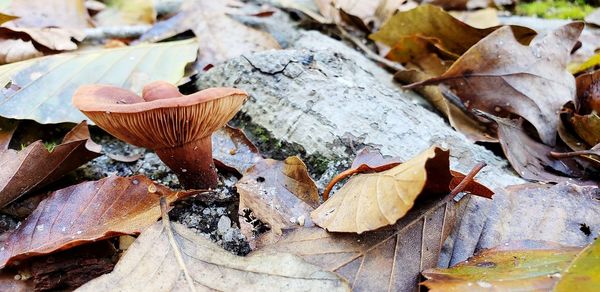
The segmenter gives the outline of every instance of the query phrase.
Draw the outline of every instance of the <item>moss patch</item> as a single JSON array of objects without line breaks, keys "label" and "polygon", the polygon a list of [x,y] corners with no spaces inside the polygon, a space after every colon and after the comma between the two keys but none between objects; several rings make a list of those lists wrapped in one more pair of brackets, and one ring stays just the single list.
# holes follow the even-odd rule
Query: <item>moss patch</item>
[{"label": "moss patch", "polygon": [[581,20],[595,9],[583,0],[570,1],[560,0],[543,0],[541,1],[537,1],[526,3],[527,2],[522,2],[516,6],[516,13],[520,15],[533,16],[544,18],[572,19],[577,20]]}]

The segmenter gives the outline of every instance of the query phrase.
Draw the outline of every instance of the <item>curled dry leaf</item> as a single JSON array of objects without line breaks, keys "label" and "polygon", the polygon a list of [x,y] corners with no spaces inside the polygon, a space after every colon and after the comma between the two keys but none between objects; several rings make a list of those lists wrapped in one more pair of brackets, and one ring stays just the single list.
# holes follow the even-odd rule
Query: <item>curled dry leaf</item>
[{"label": "curled dry leaf", "polygon": [[[407,62],[417,59],[432,52],[439,52],[446,57],[454,59],[459,57],[475,44],[499,27],[479,29],[470,26],[460,21],[438,7],[429,4],[425,4],[405,12],[398,12],[384,24],[378,32],[370,35],[371,39],[382,43],[392,48],[390,55],[394,61]],[[514,26],[513,29],[518,39],[526,43],[536,34],[533,30],[524,27]]]},{"label": "curled dry leaf", "polygon": [[11,0],[8,6],[8,12],[13,15],[20,17],[12,22],[19,27],[32,28],[57,27],[75,29],[82,29],[91,27],[90,18],[83,0]]},{"label": "curled dry leaf", "polygon": [[483,251],[468,260],[448,269],[435,268],[423,271],[423,275],[429,280],[421,283],[432,291],[488,291],[492,290],[499,291],[550,291],[561,277],[561,273],[581,250],[581,248],[563,246],[559,244],[546,242],[523,241],[510,243]]},{"label": "curled dry leaf", "polygon": [[497,116],[506,117],[514,113],[528,120],[536,129],[542,141],[552,147],[555,143],[558,120],[557,112],[564,104],[575,96],[575,78],[565,69],[570,54],[583,28],[583,23],[576,22],[565,25],[543,36],[536,37],[529,46],[522,45],[517,40],[510,27],[503,27],[495,31],[468,50],[441,76],[407,86],[408,88],[436,84],[443,84],[449,87],[452,92],[457,95],[468,109],[478,109]]},{"label": "curled dry leaf", "polygon": [[424,194],[431,196],[447,193],[449,189],[448,187],[452,178],[449,168],[449,152],[436,147],[432,147],[412,159],[386,171],[369,174],[363,174],[352,177],[336,194],[311,213],[311,217],[316,224],[330,231],[337,232],[351,232],[360,233],[393,224],[405,215],[413,206],[418,196]]},{"label": "curled dry leaf", "polygon": [[[333,273],[325,271],[291,254],[281,253],[269,253],[257,254],[245,257],[235,256],[208,240],[179,224],[173,222],[172,227],[175,242],[179,244],[186,267],[197,291],[350,291],[349,284]],[[168,291],[189,289],[169,241],[167,233],[162,223],[158,222],[144,231],[132,245],[111,273],[100,277],[80,287],[77,291],[103,291],[108,290],[131,291]],[[157,274],[161,277],[148,277]]]},{"label": "curled dry leaf", "polygon": [[209,65],[213,65],[234,57],[247,53],[272,49],[280,49],[278,42],[268,33],[247,26],[231,18],[228,13],[236,10],[228,5],[230,1],[195,0],[197,1],[186,1],[182,4],[180,12],[176,15],[164,21],[160,22],[140,37],[140,41],[149,41],[156,42],[179,34],[188,30],[192,30],[198,39],[199,52],[198,57],[198,68],[202,69]]},{"label": "curled dry leaf", "polygon": [[[505,119],[486,114],[485,116],[497,122],[500,143],[505,154],[511,165],[518,174],[525,179],[529,180],[545,182],[558,182],[570,180],[570,177],[577,177],[582,176],[575,161],[571,160],[560,160],[554,159],[549,156],[552,148],[531,138],[525,131],[522,126],[523,120],[513,120]],[[553,169],[554,172],[548,171]]]},{"label": "curled dry leaf", "polygon": [[[31,119],[43,124],[47,123],[78,122],[87,118],[76,108],[68,106],[76,89],[81,85],[94,83],[115,85],[135,92],[140,93],[144,85],[152,81],[163,80],[172,83],[176,83],[183,77],[185,66],[196,58],[197,47],[194,40],[181,41],[156,44],[145,44],[122,48],[95,50],[76,53],[67,53],[0,66],[0,116],[19,119]],[[40,94],[39,88],[44,88],[45,94]]]},{"label": "curled dry leaf", "polygon": [[[329,194],[335,185],[342,180],[352,175],[365,172],[381,172],[395,167],[401,164],[403,162],[397,157],[384,157],[378,149],[364,148],[357,152],[357,154],[350,168],[335,176],[326,187],[323,193],[323,199],[326,200],[329,198]],[[464,191],[480,196],[488,198],[492,197],[494,193],[488,188],[474,180],[473,180],[465,187]],[[448,189],[452,189],[458,185],[465,177],[465,175],[459,172],[451,170],[452,180]]]},{"label": "curled dry leaf", "polygon": [[444,197],[427,200],[419,200],[414,208],[394,225],[360,234],[346,233],[331,233],[319,227],[293,229],[284,235],[283,239],[274,244],[263,248],[266,251],[289,252],[297,255],[309,262],[336,273],[346,279],[351,283],[353,291],[410,291],[415,289],[419,280],[420,270],[437,266],[438,258],[442,244],[452,229],[457,219],[456,208],[452,194]]},{"label": "curled dry leaf", "polygon": [[[140,175],[126,178],[113,176],[97,181],[86,182],[53,192],[50,196],[41,202],[33,213],[15,230],[10,233],[0,249],[0,268],[15,261],[64,249],[90,242],[125,234],[138,234],[153,223],[160,217],[159,194],[166,197],[169,202],[173,202],[178,198],[192,194],[196,192],[175,192],[163,186],[155,186],[151,180],[144,176]],[[154,186],[157,194],[152,194],[148,191],[150,186]]]},{"label": "curled dry leaf", "polygon": [[62,143],[58,145],[50,152],[41,141],[37,141],[31,144],[22,150],[18,151],[12,149],[0,150],[0,207],[3,207],[25,194],[55,181],[64,175],[90,160],[100,155],[101,146],[96,144],[90,139],[89,130],[86,123],[82,122],[65,135]]},{"label": "curled dry leaf", "polygon": [[240,214],[245,207],[251,209],[257,218],[270,225],[272,231],[278,236],[282,233],[282,228],[295,225],[289,220],[295,221],[300,217],[307,219],[304,225],[311,226],[309,213],[319,205],[318,190],[314,182],[310,177],[306,166],[298,157],[292,156],[283,161],[264,159],[258,162],[246,172],[242,179],[235,185],[240,195]]},{"label": "curled dry leaf", "polygon": [[596,239],[594,242],[582,250],[564,271],[560,280],[553,290],[557,292],[578,291],[593,291],[600,287],[600,240]]},{"label": "curled dry leaf", "polygon": [[250,167],[262,159],[258,149],[247,137],[242,130],[228,126],[226,126],[212,134],[213,153],[213,158],[218,167],[224,168],[231,171],[235,171],[241,175],[245,173]]}]

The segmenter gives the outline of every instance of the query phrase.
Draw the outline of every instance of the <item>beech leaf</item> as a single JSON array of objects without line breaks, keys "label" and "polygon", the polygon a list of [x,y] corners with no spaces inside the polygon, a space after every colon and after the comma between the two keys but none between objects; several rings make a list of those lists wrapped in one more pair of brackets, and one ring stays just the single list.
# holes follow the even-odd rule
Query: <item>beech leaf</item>
[{"label": "beech leaf", "polygon": [[[178,198],[192,194],[196,192],[175,192],[165,187],[153,184],[151,180],[144,176],[140,175],[126,178],[113,176],[96,181],[86,182],[56,191],[40,203],[33,213],[16,229],[8,234],[7,238],[2,244],[0,250],[0,268],[17,261],[37,255],[47,254],[55,251],[67,249],[73,246],[125,234],[138,234],[146,228],[152,225],[160,216],[159,195],[165,196],[168,202],[172,202]],[[156,194],[149,193],[149,185],[157,189]]]},{"label": "beech leaf", "polygon": [[536,128],[543,143],[553,146],[555,142],[558,119],[557,113],[565,103],[575,97],[575,79],[565,68],[570,54],[583,28],[583,23],[575,22],[561,27],[543,36],[536,37],[529,46],[519,44],[510,27],[503,27],[493,32],[462,55],[443,75],[407,86],[407,88],[436,84],[444,84],[459,97],[468,109],[476,109],[502,117],[516,114],[526,119]]},{"label": "beech leaf", "polygon": [[49,151],[40,140],[31,144],[24,149],[19,151],[11,149],[0,149],[0,207],[3,207],[25,194],[51,183],[90,160],[100,156],[101,146],[91,140],[87,124],[83,121],[64,136],[62,143]]},{"label": "beech leaf", "polygon": [[449,269],[442,269],[438,268],[426,270],[422,273],[428,280],[422,283],[432,292],[441,291],[550,291],[561,276],[562,272],[582,249],[577,247],[569,247],[554,243],[530,241],[508,243],[491,249],[484,250],[468,260],[460,263]]},{"label": "beech leaf", "polygon": [[[401,164],[403,162],[397,157],[384,157],[379,150],[367,147],[359,150],[350,168],[335,176],[326,187],[323,193],[323,199],[327,201],[330,192],[337,183],[350,176],[355,174],[367,172],[381,172],[395,167]],[[492,197],[494,193],[489,189],[475,180],[471,180],[464,189],[464,191],[480,196],[488,198]],[[459,172],[451,170],[452,178],[449,189],[452,189],[458,185],[465,177],[465,175]]]},{"label": "beech leaf", "polygon": [[94,83],[109,84],[128,89],[140,93],[143,86],[149,82],[157,80],[164,80],[171,83],[177,83],[183,75],[185,66],[196,58],[197,47],[194,40],[181,41],[156,44],[145,44],[129,47],[110,49],[104,49],[73,53],[67,53],[0,66],[0,116],[18,119],[30,119],[42,123],[79,122],[87,119],[80,111],[71,105],[71,100],[74,92],[80,85]]},{"label": "beech leaf", "polygon": [[[231,254],[204,237],[198,235],[180,224],[172,223],[174,239],[179,245],[183,259],[197,291],[350,291],[348,283],[333,273],[325,271],[290,254],[280,253],[265,253],[242,257]],[[162,291],[187,290],[188,286],[168,239],[167,232],[162,223],[158,222],[144,231],[131,246],[112,272],[95,279],[82,286],[77,291]]]},{"label": "beech leaf", "polygon": [[212,134],[213,158],[219,167],[235,171],[241,175],[245,173],[250,167],[262,159],[258,149],[247,137],[242,130],[235,128],[226,125],[226,126],[220,129]]},{"label": "beech leaf", "polygon": [[311,213],[311,217],[316,224],[330,231],[337,232],[351,232],[360,233],[393,224],[413,207],[415,201],[420,194],[432,195],[449,192],[449,185],[452,178],[449,169],[449,152],[436,147],[432,147],[412,159],[386,171],[369,174],[362,174],[352,177],[336,194]]}]

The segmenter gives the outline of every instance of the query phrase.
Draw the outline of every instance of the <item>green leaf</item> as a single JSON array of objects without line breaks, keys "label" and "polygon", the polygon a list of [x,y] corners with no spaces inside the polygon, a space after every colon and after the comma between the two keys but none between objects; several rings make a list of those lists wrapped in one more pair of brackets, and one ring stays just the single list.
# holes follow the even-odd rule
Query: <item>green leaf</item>
[{"label": "green leaf", "polygon": [[0,116],[17,119],[31,119],[43,124],[50,123],[72,122],[77,123],[87,118],[71,104],[71,99],[74,92],[80,85],[96,83],[116,85],[140,93],[143,86],[151,81],[162,80],[173,83],[178,82],[184,74],[185,66],[196,58],[197,52],[197,44],[195,40],[140,45],[122,48],[95,50],[57,55],[0,66]]},{"label": "green leaf", "polygon": [[438,268],[425,270],[423,274],[428,280],[422,284],[433,292],[438,291],[545,291],[550,290],[560,278],[562,272],[575,257],[581,249],[576,247],[567,247],[554,243],[534,241],[522,241],[508,244],[484,251],[466,261],[448,269],[442,269]]},{"label": "green leaf", "polygon": [[569,291],[597,291],[600,286],[600,240],[596,239],[593,243],[587,246],[575,259],[563,274],[562,278],[555,287],[554,291],[558,292]]}]

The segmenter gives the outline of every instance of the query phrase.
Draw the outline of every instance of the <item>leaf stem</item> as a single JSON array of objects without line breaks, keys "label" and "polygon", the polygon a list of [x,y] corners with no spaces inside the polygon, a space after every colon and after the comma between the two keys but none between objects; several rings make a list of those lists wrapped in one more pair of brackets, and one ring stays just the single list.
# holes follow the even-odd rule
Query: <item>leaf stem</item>
[{"label": "leaf stem", "polygon": [[472,182],[474,178],[479,172],[482,168],[486,166],[486,162],[480,162],[474,166],[471,170],[465,177],[450,193],[450,197],[452,198],[465,189],[468,185],[468,184]]},{"label": "leaf stem", "polygon": [[194,282],[190,275],[190,274],[185,264],[182,254],[178,245],[176,241],[171,227],[170,220],[168,214],[166,198],[162,195],[160,198],[160,203],[161,213],[163,225],[165,229],[167,234],[172,248],[177,261],[180,267],[184,274],[186,281],[189,286],[191,292],[196,292]]}]

